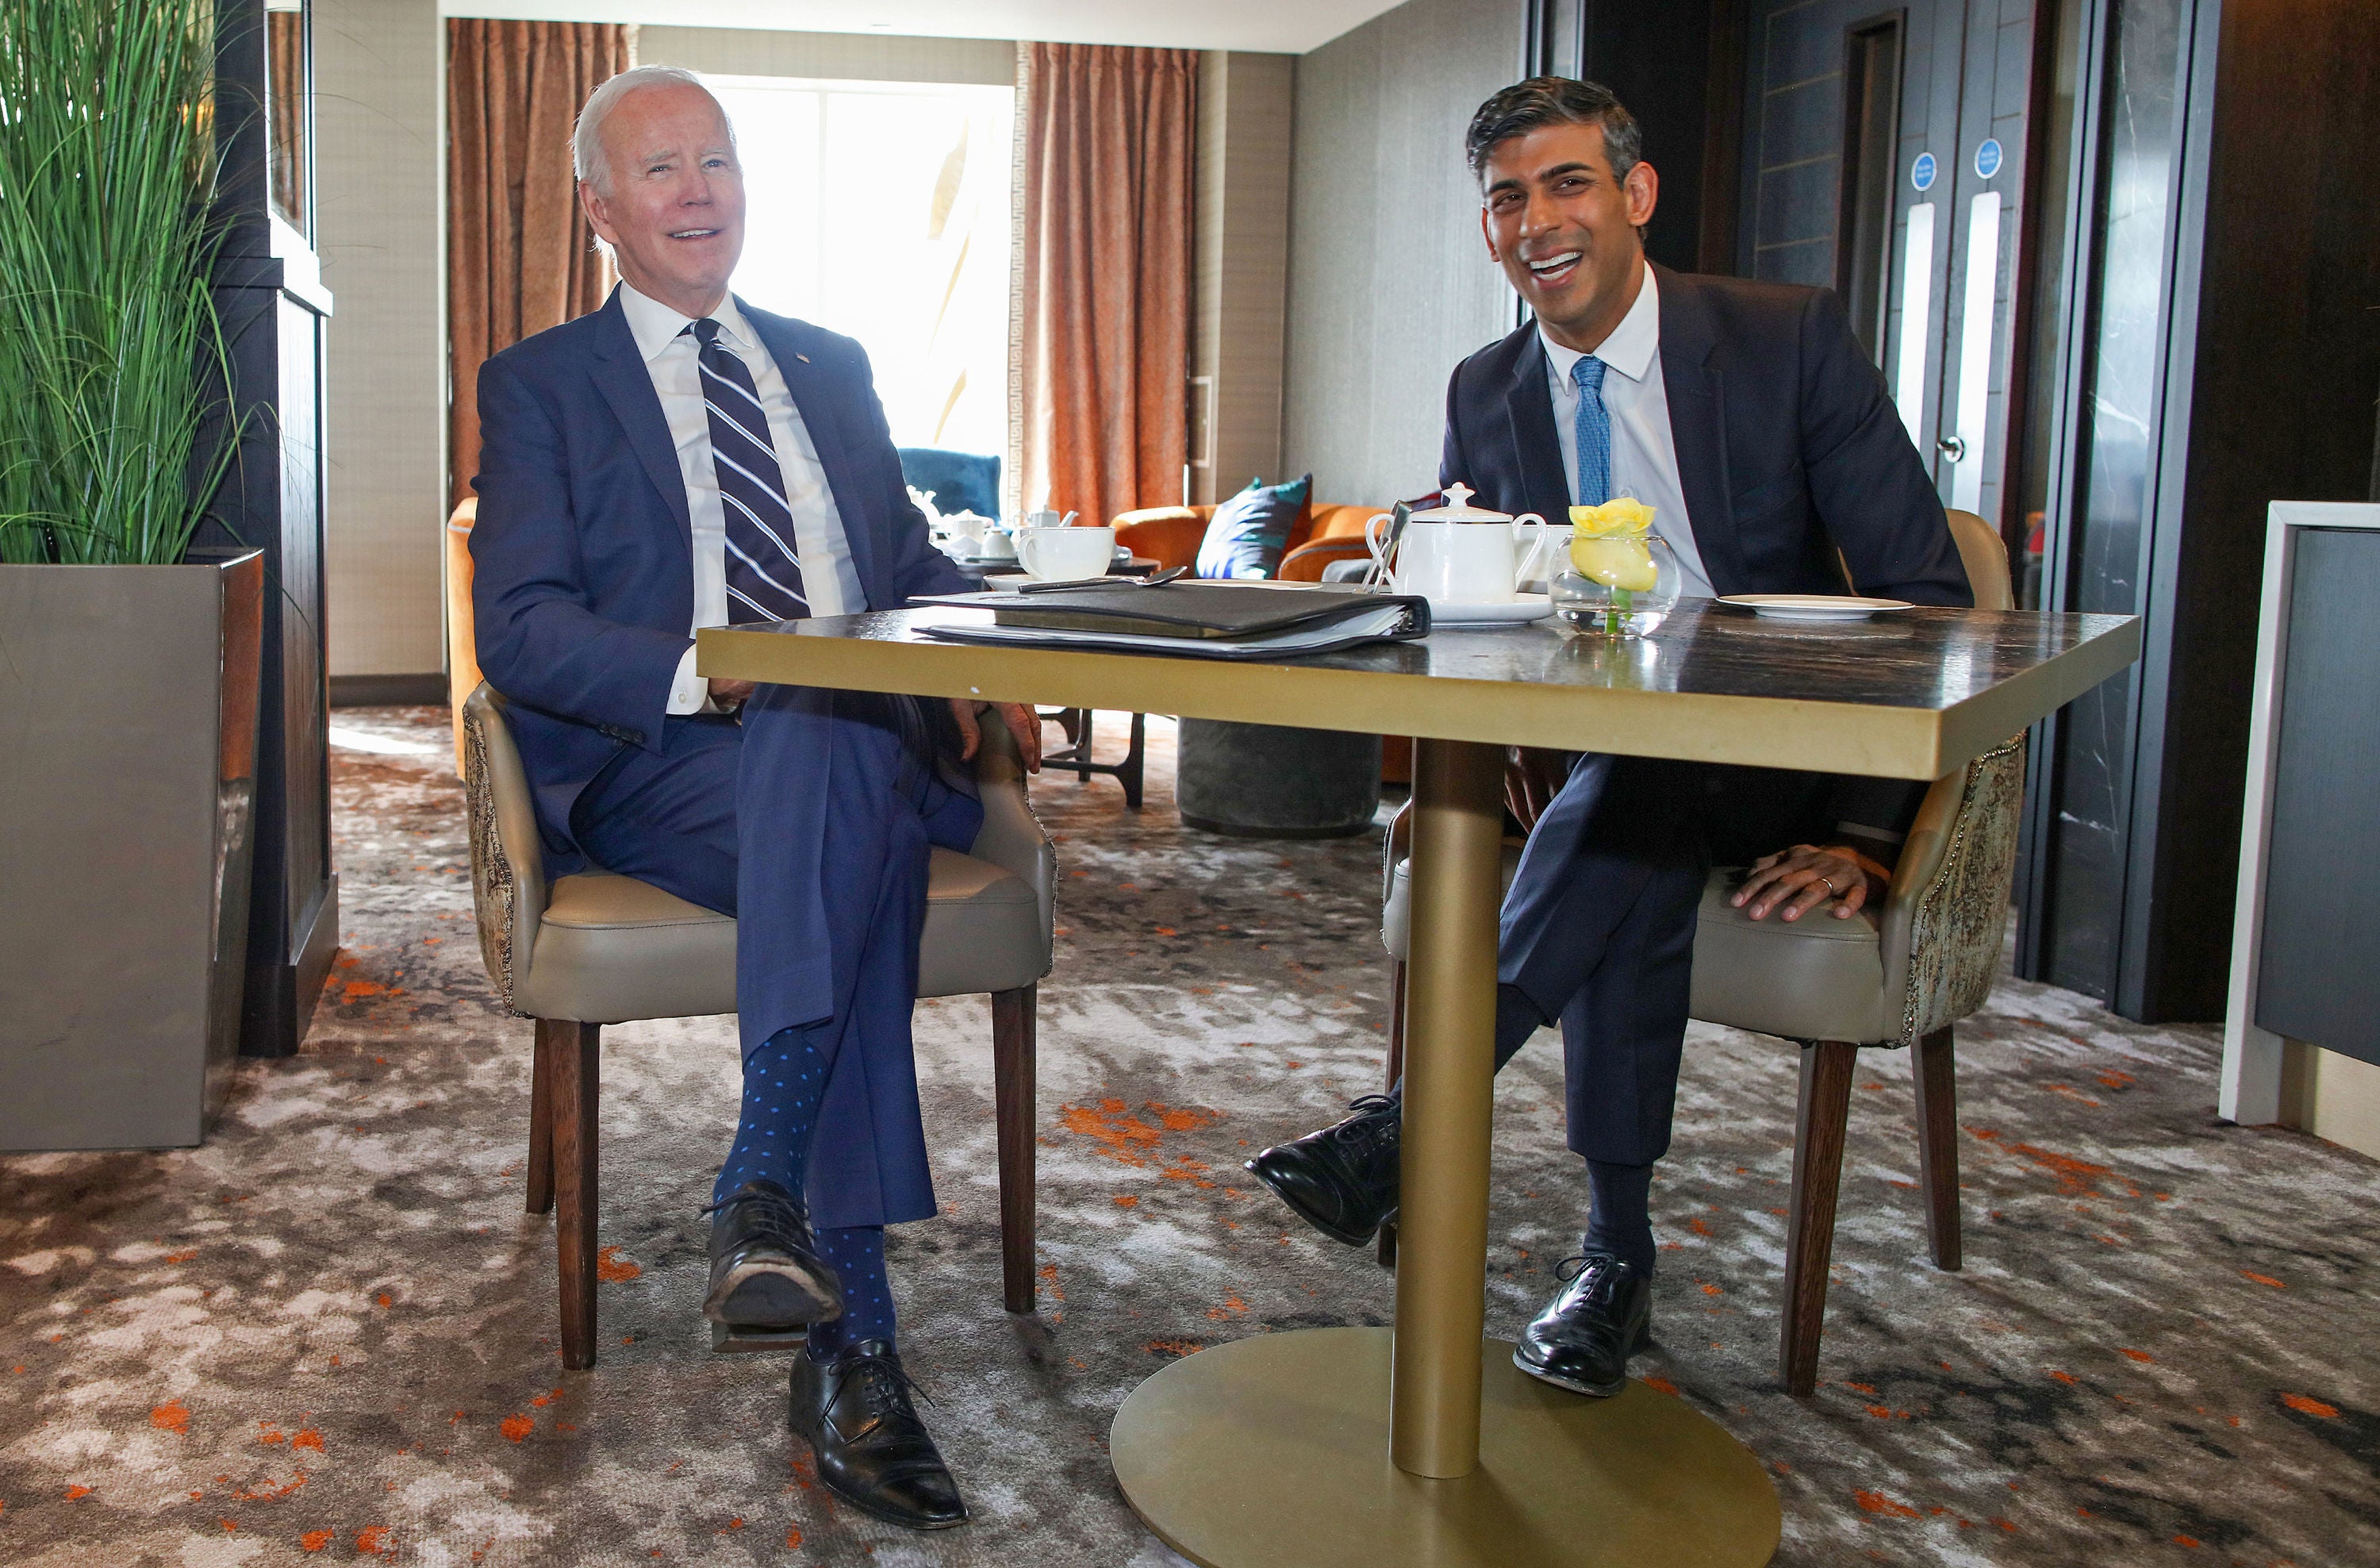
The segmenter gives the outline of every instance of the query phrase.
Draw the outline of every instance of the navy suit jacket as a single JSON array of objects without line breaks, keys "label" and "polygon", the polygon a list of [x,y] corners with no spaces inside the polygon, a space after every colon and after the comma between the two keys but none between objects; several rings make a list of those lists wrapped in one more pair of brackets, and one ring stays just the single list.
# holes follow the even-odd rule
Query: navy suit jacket
[{"label": "navy suit jacket", "polygon": [[[1888,395],[1883,376],[1861,347],[1831,290],[1675,273],[1650,262],[1658,278],[1660,362],[1688,522],[1715,593],[1855,591],[1938,606],[1973,606],[1973,593],[1937,494]],[[1559,524],[1572,503],[1554,420],[1547,357],[1534,322],[1465,359],[1450,379],[1440,486],[1466,482],[1485,506],[1515,514],[1533,511]],[[1924,790],[1886,781],[1842,779],[1834,792],[1838,820],[1903,832]]]},{"label": "navy suit jacket", "polygon": [[[481,446],[478,517],[470,539],[477,650],[484,677],[510,701],[509,718],[531,786],[553,877],[582,869],[589,862],[570,833],[571,808],[588,784],[622,747],[662,748],[667,702],[693,617],[692,534],[686,486],[661,404],[615,293],[601,310],[524,340],[485,361],[478,377]],[[738,307],[781,371],[822,464],[868,610],[897,608],[915,594],[964,591],[973,587],[931,543],[923,517],[910,501],[864,350],[851,338],[738,302]]]}]

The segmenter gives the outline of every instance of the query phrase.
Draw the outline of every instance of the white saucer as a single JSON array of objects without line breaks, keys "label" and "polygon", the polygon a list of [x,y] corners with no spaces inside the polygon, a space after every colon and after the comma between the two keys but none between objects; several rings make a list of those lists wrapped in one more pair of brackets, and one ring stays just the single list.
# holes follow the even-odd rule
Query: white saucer
[{"label": "white saucer", "polygon": [[1911,602],[1870,597],[1796,594],[1740,594],[1722,597],[1717,602],[1737,608],[1747,609],[1763,617],[1795,621],[1837,622],[1864,620],[1878,613],[1893,613],[1914,608]]},{"label": "white saucer", "polygon": [[1520,594],[1509,602],[1463,602],[1429,599],[1432,626],[1475,626],[1524,623],[1544,619],[1552,614],[1549,596],[1543,594]]}]

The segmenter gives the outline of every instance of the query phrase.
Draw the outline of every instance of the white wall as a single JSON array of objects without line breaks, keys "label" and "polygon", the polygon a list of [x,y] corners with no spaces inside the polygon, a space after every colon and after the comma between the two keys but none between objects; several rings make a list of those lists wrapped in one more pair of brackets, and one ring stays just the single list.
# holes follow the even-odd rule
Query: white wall
[{"label": "white wall", "polygon": [[443,321],[443,28],[435,0],[315,0],[316,244],[336,310],[329,323],[326,558],[329,670],[333,676],[433,674],[443,668],[441,553],[443,514],[446,348]]},{"label": "white wall", "polygon": [[1477,193],[1463,160],[1463,134],[1478,104],[1518,73],[1522,7],[1467,0],[1411,0],[1296,61],[1286,394],[1281,459],[1290,473],[1313,470],[1318,500],[1378,504],[1436,488],[1447,380],[1457,361],[1512,329],[1512,294],[1483,249]]}]

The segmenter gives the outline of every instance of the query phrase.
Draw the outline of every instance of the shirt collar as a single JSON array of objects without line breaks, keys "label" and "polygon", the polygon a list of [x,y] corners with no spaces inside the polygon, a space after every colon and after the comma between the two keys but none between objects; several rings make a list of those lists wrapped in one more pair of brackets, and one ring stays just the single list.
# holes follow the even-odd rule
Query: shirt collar
[{"label": "shirt collar", "polygon": [[[617,286],[623,312],[643,359],[650,364],[682,334],[694,318],[649,298],[624,280]],[[722,324],[721,338],[735,351],[750,346],[754,340],[731,292],[711,316]]]},{"label": "shirt collar", "polygon": [[[1642,381],[1658,349],[1659,329],[1658,289],[1654,269],[1647,263],[1635,299],[1620,324],[1594,352],[1593,356],[1631,381]],[[1554,342],[1539,323],[1539,336],[1557,379],[1565,382],[1572,378],[1574,363],[1586,356]]]}]

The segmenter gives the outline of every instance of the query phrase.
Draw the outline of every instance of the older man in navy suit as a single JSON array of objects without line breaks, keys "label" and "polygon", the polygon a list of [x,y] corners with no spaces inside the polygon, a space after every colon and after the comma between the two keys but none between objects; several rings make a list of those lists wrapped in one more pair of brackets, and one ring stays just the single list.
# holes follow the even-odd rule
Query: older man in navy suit
[{"label": "older man in navy suit", "polygon": [[[479,662],[506,699],[554,874],[599,864],[739,918],[737,991],[746,1084],[740,1124],[715,1186],[707,1315],[733,1330],[808,1333],[792,1379],[792,1423],[815,1447],[820,1478],[864,1512],[917,1528],[954,1525],[967,1517],[956,1488],[907,1396],[883,1259],[883,1225],[933,1214],[909,1032],[929,845],[966,849],[982,816],[958,762],[978,744],[978,707],[698,678],[692,646],[696,627],[899,607],[910,596],[972,587],[933,547],[906,491],[864,352],[851,339],[744,306],[726,291],[744,242],[744,189],[732,130],[722,108],[691,73],[656,66],[613,77],[584,106],[573,145],[582,203],[624,280],[601,310],[508,348],[482,367],[480,501],[473,544]],[[1026,710],[1002,704],[999,714],[1037,766],[1039,727]]]},{"label": "older man in navy suit", "polygon": [[[1626,494],[1646,504],[1682,569],[1685,596],[1792,592],[1859,591],[1938,605],[1971,605],[1973,596],[1936,492],[1834,295],[1825,290],[1681,274],[1647,262],[1641,237],[1658,193],[1635,121],[1606,88],[1565,78],[1538,78],[1500,91],[1478,109],[1466,140],[1488,253],[1533,310],[1535,321],[1463,361],[1450,382],[1440,483],[1467,482],[1491,507],[1553,517]],[[1710,865],[1751,865],[1734,901],[1755,918],[1849,918],[1880,896],[1923,789],[1887,782],[1589,754],[1560,760],[1566,770],[1533,830],[1500,918],[1496,1064],[1500,1067],[1537,1028],[1559,1019],[1565,1047],[1570,1146],[1587,1160],[1593,1197],[1579,1257],[1564,1261],[1562,1288],[1523,1334],[1514,1362],[1540,1380],[1592,1396],[1619,1392],[1629,1356],[1646,1343],[1656,1249],[1648,1213],[1651,1168],[1667,1149],[1687,1015],[1696,911]],[[1249,1167],[1316,1228],[1350,1244],[1367,1241],[1398,1208],[1401,1111],[1395,1095],[1358,1102],[1344,1122],[1258,1155]]]}]

